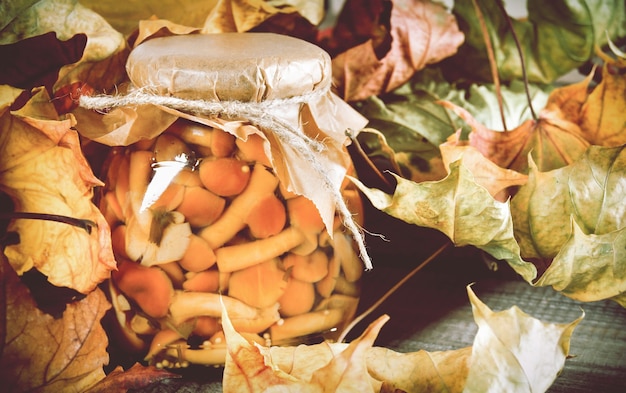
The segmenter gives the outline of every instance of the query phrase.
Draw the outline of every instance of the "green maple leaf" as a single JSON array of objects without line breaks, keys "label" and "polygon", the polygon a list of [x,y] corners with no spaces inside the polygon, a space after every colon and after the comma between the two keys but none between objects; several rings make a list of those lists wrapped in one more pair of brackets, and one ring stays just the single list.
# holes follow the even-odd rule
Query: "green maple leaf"
[{"label": "green maple leaf", "polygon": [[[528,0],[527,5],[528,17],[524,19],[512,19],[513,27],[520,42],[527,67],[528,77],[531,82],[550,83],[570,71],[579,67],[593,57],[596,46],[607,45],[607,35],[613,40],[626,36],[626,16],[625,3],[621,0],[586,0],[582,1],[564,0],[545,1],[541,0]],[[492,81],[488,65],[486,48],[479,21],[472,0],[456,0],[453,11],[459,21],[459,25],[466,36],[465,43],[447,65],[450,71],[468,78],[477,78],[484,81]],[[476,0],[485,19],[494,51],[495,58],[501,80],[521,79],[522,71],[519,55],[513,36],[509,32],[505,17],[493,1]]]}]

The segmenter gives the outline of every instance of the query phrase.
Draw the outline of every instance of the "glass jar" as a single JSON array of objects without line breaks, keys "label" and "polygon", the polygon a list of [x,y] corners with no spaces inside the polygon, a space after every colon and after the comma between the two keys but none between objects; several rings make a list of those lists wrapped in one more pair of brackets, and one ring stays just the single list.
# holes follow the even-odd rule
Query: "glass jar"
[{"label": "glass jar", "polygon": [[[132,86],[125,101],[105,116],[114,129],[98,141],[114,146],[109,155],[100,207],[112,228],[112,244],[119,265],[109,284],[114,311],[127,349],[145,353],[145,360],[163,367],[191,364],[223,364],[226,348],[220,322],[222,300],[236,329],[250,340],[266,345],[292,345],[337,337],[356,312],[364,263],[359,257],[354,228],[363,224],[363,208],[357,189],[344,176],[353,169],[346,149],[346,129],[361,129],[366,121],[330,91],[330,57],[320,48],[295,38],[265,33],[221,34],[174,36],[147,40],[132,51],[126,66]],[[349,220],[353,230],[345,229]]]}]

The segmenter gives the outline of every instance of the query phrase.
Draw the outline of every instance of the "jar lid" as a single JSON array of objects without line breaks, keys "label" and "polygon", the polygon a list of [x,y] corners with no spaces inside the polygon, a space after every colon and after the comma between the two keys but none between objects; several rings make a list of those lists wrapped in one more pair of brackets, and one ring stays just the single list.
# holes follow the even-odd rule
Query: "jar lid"
[{"label": "jar lid", "polygon": [[281,99],[299,96],[330,87],[332,70],[330,56],[321,48],[306,41],[288,36],[271,33],[220,33],[216,34],[197,34],[172,36],[151,39],[140,44],[130,53],[126,66],[129,78],[135,87],[148,88],[160,95],[196,100],[258,102],[271,99]]}]

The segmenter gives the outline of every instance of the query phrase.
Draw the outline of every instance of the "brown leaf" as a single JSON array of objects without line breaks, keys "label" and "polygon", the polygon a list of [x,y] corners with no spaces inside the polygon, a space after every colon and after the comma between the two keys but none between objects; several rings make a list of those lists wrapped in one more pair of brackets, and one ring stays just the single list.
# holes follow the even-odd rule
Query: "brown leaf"
[{"label": "brown leaf", "polygon": [[548,112],[555,113],[555,115],[568,120],[579,125],[581,117],[581,110],[588,97],[588,93],[589,85],[593,77],[593,71],[588,76],[580,81],[554,89],[550,94],[549,99],[545,106],[543,112]]},{"label": "brown leaf", "polygon": [[621,66],[619,62],[605,64],[602,71],[602,80],[589,95],[582,108],[582,120],[580,124],[585,136],[591,144],[605,146],[617,146],[626,143],[626,123],[625,119],[626,107],[626,69],[626,61],[622,61]]},{"label": "brown leaf", "polygon": [[104,377],[103,367],[108,361],[108,355],[106,351],[108,340],[100,321],[109,305],[102,291],[96,289],[81,300],[68,304],[61,318],[56,319],[38,309],[28,290],[20,281],[15,272],[1,254],[2,263],[0,269],[0,308],[4,311],[4,315],[0,315],[0,331],[2,339],[0,344],[0,382],[6,392],[36,391],[41,392],[82,392]]},{"label": "brown leaf", "polygon": [[78,133],[71,129],[74,122],[72,117],[57,121],[55,110],[44,90],[40,89],[25,107],[17,112],[4,112],[0,117],[0,188],[12,198],[17,212],[59,215],[92,222],[97,225],[89,232],[83,228],[63,223],[37,219],[18,219],[11,222],[7,231],[19,233],[20,243],[7,246],[3,251],[14,268],[20,275],[34,267],[46,276],[51,283],[60,287],[68,287],[83,293],[89,293],[116,268],[111,245],[110,229],[102,214],[92,202],[94,186],[103,184],[94,175],[81,151]]},{"label": "brown leaf", "polygon": [[152,19],[140,21],[136,38],[133,43],[133,47],[135,47],[148,39],[176,35],[192,34],[199,33],[200,29],[177,24],[165,19]]},{"label": "brown leaf", "polygon": [[[14,57],[22,64],[26,63],[24,69],[32,69],[33,65],[46,64],[44,70],[50,72],[49,57],[55,60],[52,64],[61,68],[52,68],[56,72],[45,82],[50,94],[76,82],[86,83],[98,90],[111,89],[125,77],[126,44],[122,34],[113,29],[101,16],[76,1],[56,0],[41,0],[28,7],[22,8],[0,34],[0,42],[9,43],[42,35],[65,41],[64,47],[71,43],[76,47],[70,56],[59,56],[58,43],[39,40],[29,47],[23,49]],[[30,89],[41,85],[33,84],[38,81],[27,73],[22,76],[30,81],[32,85],[23,87]],[[57,96],[60,101],[65,98]],[[62,108],[70,105],[61,105]]]},{"label": "brown leaf", "polygon": [[161,18],[166,18],[175,23],[200,28],[204,22],[211,9],[215,6],[217,0],[204,1],[190,0],[161,0],[157,2],[153,1],[137,0],[126,0],[122,2],[115,0],[81,0],[80,3],[93,10],[106,19],[109,24],[116,30],[127,36],[132,34],[137,28],[139,21],[147,20],[152,17]]},{"label": "brown leaf", "polygon": [[130,389],[141,389],[155,382],[170,378],[180,378],[181,374],[177,374],[151,366],[144,366],[136,362],[132,367],[125,371],[120,365],[85,393],[113,393],[117,392],[124,393]]},{"label": "brown leaf", "polygon": [[345,101],[355,101],[390,91],[407,81],[415,72],[454,54],[465,38],[460,31],[455,19],[442,5],[422,0],[393,1],[390,24],[392,41],[390,50],[380,59],[377,54],[377,41],[371,39],[336,56],[333,60],[333,82],[336,87],[336,91]]},{"label": "brown leaf", "polygon": [[455,161],[460,160],[465,167],[469,169],[474,176],[476,183],[485,187],[494,198],[503,202],[511,195],[505,191],[508,187],[524,185],[529,177],[513,170],[501,168],[483,156],[477,149],[462,142],[454,141],[459,138],[455,134],[450,140],[440,146],[442,157],[446,168],[449,168],[451,163]]},{"label": "brown leaf", "polygon": [[45,86],[50,93],[57,80],[60,70],[64,65],[76,62],[81,58],[88,38],[85,34],[77,34],[67,40],[59,40],[55,32],[49,32],[44,34],[28,38],[6,45],[0,45],[0,58],[4,59],[0,64],[0,83],[29,90],[36,87]]},{"label": "brown leaf", "polygon": [[586,150],[589,144],[581,135],[581,131],[577,124],[563,118],[563,114],[553,108],[559,106],[551,100],[558,96],[558,88],[551,95],[545,110],[541,112],[537,121],[530,119],[513,129],[506,131],[497,131],[491,130],[481,124],[466,110],[449,102],[439,101],[443,106],[452,110],[470,125],[472,130],[469,136],[470,145],[474,147],[486,157],[502,168],[510,169],[522,173],[528,173],[528,157],[531,153],[538,167],[545,171],[559,168],[571,164]]},{"label": "brown leaf", "polygon": [[318,0],[313,1],[291,2],[284,2],[275,6],[269,2],[254,0],[219,0],[206,19],[203,29],[203,33],[236,32],[242,32],[249,31],[271,17],[278,14],[288,14],[297,12],[316,23],[319,23],[323,14],[323,3]]},{"label": "brown leaf", "polygon": [[373,42],[379,57],[383,57],[390,47],[391,40],[390,29],[392,2],[388,0],[379,0],[366,2],[359,0],[347,0],[338,16],[336,24],[333,28],[321,31],[318,44],[326,50],[333,57],[353,47],[361,44],[371,39]]}]

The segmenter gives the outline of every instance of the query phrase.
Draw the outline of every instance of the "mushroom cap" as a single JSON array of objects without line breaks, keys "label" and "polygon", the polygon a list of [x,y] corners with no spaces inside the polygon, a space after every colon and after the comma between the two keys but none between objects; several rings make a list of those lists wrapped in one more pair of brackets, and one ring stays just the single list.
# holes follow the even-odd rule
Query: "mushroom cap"
[{"label": "mushroom cap", "polygon": [[153,89],[157,94],[185,99],[199,99],[213,101],[233,101],[254,102],[298,96],[320,89],[328,89],[331,82],[331,59],[327,52],[315,45],[297,38],[271,33],[222,33],[218,34],[195,34],[155,38],[138,45],[129,56],[126,67],[131,82],[137,87],[147,87]]}]

